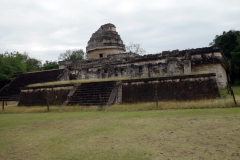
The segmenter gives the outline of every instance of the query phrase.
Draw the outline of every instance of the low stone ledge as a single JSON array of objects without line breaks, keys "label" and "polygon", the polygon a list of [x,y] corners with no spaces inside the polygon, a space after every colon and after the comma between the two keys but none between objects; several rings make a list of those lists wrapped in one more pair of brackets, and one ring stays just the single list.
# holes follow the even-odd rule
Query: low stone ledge
[{"label": "low stone ledge", "polygon": [[217,75],[214,73],[209,73],[207,74],[202,74],[186,75],[172,76],[164,77],[148,78],[131,79],[127,80],[122,80],[122,83],[139,82],[144,81],[144,82],[147,81],[154,81],[169,80],[181,79],[194,78],[209,77],[214,77]]},{"label": "low stone ledge", "polygon": [[74,84],[64,84],[60,85],[53,85],[43,86],[29,87],[22,87],[21,90],[31,89],[35,89],[46,88],[52,88],[61,87],[65,87],[74,86]]}]

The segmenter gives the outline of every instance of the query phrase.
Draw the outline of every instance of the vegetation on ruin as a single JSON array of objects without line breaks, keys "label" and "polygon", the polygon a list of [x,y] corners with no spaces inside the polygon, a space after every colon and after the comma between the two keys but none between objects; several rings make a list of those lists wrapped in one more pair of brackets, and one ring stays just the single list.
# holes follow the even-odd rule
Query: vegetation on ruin
[{"label": "vegetation on ruin", "polygon": [[[143,77],[135,76],[137,77],[130,78],[126,77],[116,78],[97,79],[82,79],[78,80],[62,81],[51,82],[43,83],[31,84],[26,87],[30,87],[47,86],[57,85],[72,84],[79,84],[84,83],[97,82],[114,81],[118,81],[132,79],[148,78],[150,77]],[[203,74],[207,74],[210,72],[197,72],[199,73],[191,72],[193,73],[183,74],[184,75],[188,75]],[[162,75],[164,76],[155,76],[149,78],[154,78],[167,77],[167,75]],[[172,75],[175,76],[181,76],[179,75]]]}]

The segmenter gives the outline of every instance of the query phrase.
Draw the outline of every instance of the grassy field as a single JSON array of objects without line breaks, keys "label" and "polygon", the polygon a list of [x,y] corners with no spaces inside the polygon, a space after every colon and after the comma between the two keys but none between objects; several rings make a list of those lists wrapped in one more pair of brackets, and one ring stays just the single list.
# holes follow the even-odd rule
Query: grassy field
[{"label": "grassy field", "polygon": [[[17,103],[10,103],[5,107],[5,111],[0,111],[0,159],[27,159],[31,160],[38,159],[84,159],[88,160],[93,159],[137,159],[206,159],[240,159],[240,110],[239,105],[234,105],[233,101],[225,89],[221,91],[222,98],[214,100],[208,100],[184,102],[159,102],[159,107],[157,108],[155,103],[133,104],[124,104],[107,108],[103,111],[98,111],[98,107],[65,107],[51,106],[48,113],[46,107],[16,107]],[[236,97],[238,103],[240,103],[240,87],[233,87]]]},{"label": "grassy field", "polygon": [[[234,92],[235,96],[240,96],[240,86],[232,86],[232,88]],[[224,96],[228,97],[232,97],[230,96],[232,95],[228,94],[227,89],[223,89],[225,90],[220,90],[220,93],[222,97],[226,97]]]},{"label": "grassy field", "polygon": [[131,112],[74,112],[56,113],[52,112],[48,113],[16,114],[0,114],[0,159],[72,159],[154,159],[240,159],[240,108],[226,108],[224,109],[208,109],[174,110],[149,111]]}]

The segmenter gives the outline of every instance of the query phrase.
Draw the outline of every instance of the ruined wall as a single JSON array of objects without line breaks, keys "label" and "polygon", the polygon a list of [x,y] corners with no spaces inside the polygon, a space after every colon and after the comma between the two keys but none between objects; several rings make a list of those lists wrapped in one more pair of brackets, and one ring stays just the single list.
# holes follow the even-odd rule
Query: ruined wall
[{"label": "ruined wall", "polygon": [[33,106],[46,105],[47,103],[47,99],[48,97],[49,105],[61,105],[67,98],[67,96],[70,91],[73,87],[73,84],[69,84],[71,85],[60,85],[50,86],[32,87],[27,87],[21,88],[20,96],[20,100],[19,101],[18,106]]},{"label": "ruined wall", "polygon": [[[165,51],[159,54],[147,55],[141,56],[137,54],[131,53],[125,53],[109,55],[105,58],[98,59],[94,59],[83,61],[68,62],[59,62],[59,65],[64,66],[65,63],[70,72],[71,76],[77,79],[93,79],[116,78],[138,78],[162,76],[167,76],[180,75],[198,72],[203,72],[216,73],[218,77],[216,77],[219,88],[224,88],[227,82],[225,70],[227,69],[227,64],[225,59],[222,53],[220,48],[216,47],[207,47],[205,48],[201,48],[189,50],[177,51],[179,50],[169,51]],[[208,65],[213,66],[213,69]],[[198,67],[200,66],[206,66],[204,67]]]},{"label": "ruined wall", "polygon": [[[91,59],[105,58],[108,56],[106,55],[114,54],[118,54],[125,51],[124,49],[118,48],[114,46],[115,47],[107,46],[103,49],[98,49],[91,51],[88,52],[88,58]],[[100,57],[100,54],[102,54],[102,57]]]},{"label": "ruined wall", "polygon": [[59,68],[60,69],[66,69],[68,65],[69,66],[72,62],[73,61],[60,61],[58,62]]},{"label": "ruined wall", "polygon": [[[136,79],[122,80],[119,84],[118,89],[116,95],[115,104],[122,103],[120,102],[127,103],[150,102],[156,101],[156,91],[158,101],[179,100],[177,101],[186,100],[191,100],[212,99],[220,96],[215,77],[217,75],[213,74],[186,75],[182,76],[161,77],[157,78],[148,78]],[[20,100],[18,106],[28,106],[47,105],[47,97],[50,105],[61,105],[65,101],[73,86],[74,85],[67,85],[46,86],[36,87],[25,87],[21,89]],[[88,91],[89,87],[98,92],[107,92],[100,87],[110,89],[107,96],[103,94],[101,95],[106,99],[104,100],[109,100],[109,96],[113,91],[116,81],[112,81],[110,82],[101,82],[102,85],[98,85],[101,83],[84,83],[86,91],[90,97],[84,100],[81,96],[77,95],[72,96],[78,99],[72,99],[75,104],[78,101],[78,104],[83,103],[95,103],[97,99],[95,94],[95,96],[92,95],[94,91],[90,90]],[[75,92],[78,94],[81,92]]]},{"label": "ruined wall", "polygon": [[194,65],[192,69],[192,72],[205,72],[214,73],[216,74],[217,84],[220,89],[224,89],[227,85],[227,77],[225,68],[220,64],[218,63],[214,64],[204,64]]},{"label": "ruined wall", "polygon": [[70,80],[69,75],[70,74],[68,69],[66,69],[62,72],[64,73],[61,73],[58,77],[58,81],[66,81]]},{"label": "ruined wall", "polygon": [[146,79],[124,80],[122,82],[122,102],[125,103],[151,102],[156,102],[156,91],[157,93],[157,97],[158,101],[178,100],[193,100],[208,99],[212,99],[220,96],[215,77],[215,74],[205,74],[201,75],[196,75],[176,76],[172,77],[150,78]]}]

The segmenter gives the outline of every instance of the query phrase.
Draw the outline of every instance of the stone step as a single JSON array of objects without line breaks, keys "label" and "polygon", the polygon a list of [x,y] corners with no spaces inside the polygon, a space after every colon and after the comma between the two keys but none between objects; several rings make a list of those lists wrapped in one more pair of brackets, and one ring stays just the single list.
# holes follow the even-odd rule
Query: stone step
[{"label": "stone step", "polygon": [[92,92],[94,93],[88,92],[79,92],[73,95],[72,97],[77,96],[99,96],[100,93],[103,97],[103,95],[108,95],[112,93],[109,91],[107,92]]},{"label": "stone step", "polygon": [[97,93],[95,92],[99,93],[104,92],[110,92],[108,91],[114,89],[112,88],[108,88],[110,89],[98,90],[99,89],[92,90],[88,89],[84,90],[78,90],[74,92],[77,93],[85,92],[88,93],[86,92],[93,93]]},{"label": "stone step", "polygon": [[99,94],[101,94],[102,102],[105,106],[107,104],[109,97],[112,91],[116,84],[116,81],[112,81],[110,82],[99,82],[83,83],[78,87],[74,94],[70,99],[68,104],[71,105],[75,104],[84,105],[100,105],[100,99]]},{"label": "stone step", "polygon": [[111,83],[103,83],[105,84],[97,83],[96,84],[90,83],[92,84],[88,83],[83,83],[79,86],[83,87],[88,86],[88,87],[95,86],[105,86],[114,85],[117,83],[115,82]]},{"label": "stone step", "polygon": [[76,90],[105,90],[113,88],[115,86],[109,86],[107,87],[87,87],[79,88]]},{"label": "stone step", "polygon": [[[99,94],[95,95],[76,95],[71,98],[99,98]],[[109,94],[104,94],[106,95],[102,94],[101,93],[101,97],[103,98],[107,98],[111,95]]]}]

